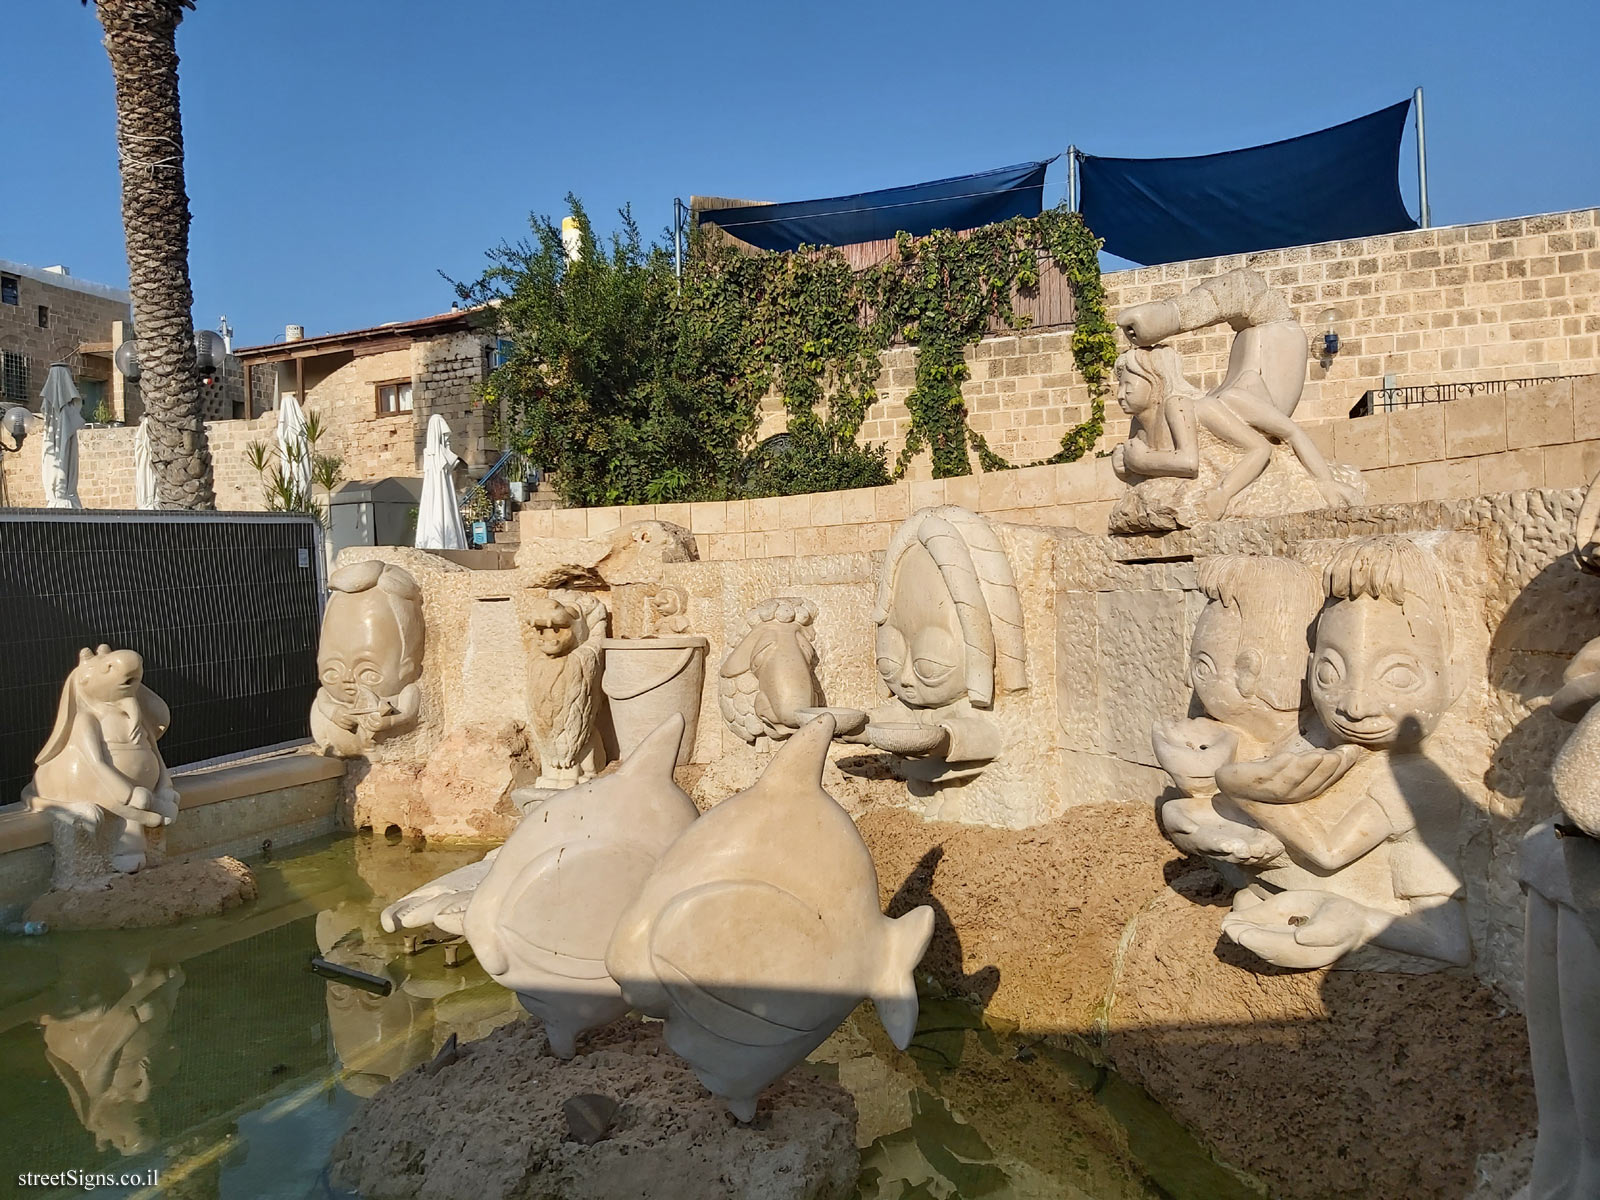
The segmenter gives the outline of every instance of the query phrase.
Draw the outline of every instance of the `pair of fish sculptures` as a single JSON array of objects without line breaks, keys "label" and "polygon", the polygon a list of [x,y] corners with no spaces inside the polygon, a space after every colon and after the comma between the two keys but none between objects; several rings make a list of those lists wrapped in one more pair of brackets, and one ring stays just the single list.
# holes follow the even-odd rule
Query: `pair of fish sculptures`
[{"label": "pair of fish sculptures", "polygon": [[831,715],[812,720],[784,745],[755,784],[702,815],[671,778],[683,721],[675,714],[645,739],[615,772],[562,792],[527,815],[499,852],[465,908],[464,931],[484,968],[544,1022],[552,1051],[565,1059],[575,1054],[577,1035],[634,1009],[665,1020],[664,1040],[741,1122],[754,1118],[758,1094],[822,1043],[863,998],[870,997],[893,1042],[904,1049],[914,1032],[918,1008],[912,973],[932,937],[933,911],[924,905],[895,920],[882,915],[872,857],[848,815],[820,786],[826,751],[835,731]]}]

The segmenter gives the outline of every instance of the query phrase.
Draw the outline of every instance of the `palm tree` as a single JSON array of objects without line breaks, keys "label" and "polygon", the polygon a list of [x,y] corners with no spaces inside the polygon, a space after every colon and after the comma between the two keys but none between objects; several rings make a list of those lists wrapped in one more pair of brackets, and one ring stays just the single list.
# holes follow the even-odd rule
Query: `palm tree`
[{"label": "palm tree", "polygon": [[115,81],[123,218],[143,404],[149,417],[158,499],[163,508],[214,509],[213,465],[204,428],[191,310],[193,301],[188,262],[190,216],[185,185],[175,34],[185,9],[193,9],[193,0],[95,0]]}]

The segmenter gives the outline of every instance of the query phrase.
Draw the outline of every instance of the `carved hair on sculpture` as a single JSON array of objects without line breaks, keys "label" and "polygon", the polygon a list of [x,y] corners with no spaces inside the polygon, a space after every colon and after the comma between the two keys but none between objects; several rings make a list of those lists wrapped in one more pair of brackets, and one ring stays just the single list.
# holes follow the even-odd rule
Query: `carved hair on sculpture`
[{"label": "carved hair on sculpture", "polygon": [[1119,377],[1126,374],[1148,383],[1152,393],[1152,407],[1157,407],[1170,395],[1200,395],[1200,390],[1184,375],[1181,357],[1175,347],[1168,344],[1159,344],[1151,346],[1134,346],[1120,354],[1114,362],[1114,370]]},{"label": "carved hair on sculpture", "polygon": [[1324,593],[1313,570],[1290,558],[1246,555],[1224,555],[1203,560],[1198,567],[1199,588],[1208,600],[1236,615],[1239,624],[1241,653],[1248,647],[1261,655],[1253,691],[1279,712],[1297,711],[1301,706],[1306,660],[1310,648],[1308,631],[1323,603]]},{"label": "carved hair on sculpture", "polygon": [[[983,517],[957,506],[947,505],[918,510],[897,529],[887,550],[872,617],[880,633],[879,670],[887,677],[883,640],[892,617],[903,607],[917,607],[918,597],[897,594],[897,582],[909,555],[925,554],[930,559],[954,606],[962,644],[962,678],[966,697],[975,707],[991,707],[997,690],[1015,691],[1027,688],[1022,610],[1011,567],[994,528]],[[895,647],[898,654],[911,654],[911,647]]]},{"label": "carved hair on sculpture", "polygon": [[334,572],[327,582],[330,592],[356,596],[375,588],[383,594],[388,608],[393,615],[400,640],[400,658],[410,671],[420,665],[425,638],[425,625],[420,608],[422,593],[414,578],[402,569],[378,560],[369,560],[344,567]]},{"label": "carved hair on sculpture", "polygon": [[1354,600],[1362,596],[1385,600],[1400,607],[1408,618],[1439,622],[1444,637],[1446,653],[1450,652],[1453,636],[1449,590],[1437,559],[1411,539],[1400,535],[1382,535],[1353,540],[1340,546],[1324,571],[1325,590],[1330,600]]}]

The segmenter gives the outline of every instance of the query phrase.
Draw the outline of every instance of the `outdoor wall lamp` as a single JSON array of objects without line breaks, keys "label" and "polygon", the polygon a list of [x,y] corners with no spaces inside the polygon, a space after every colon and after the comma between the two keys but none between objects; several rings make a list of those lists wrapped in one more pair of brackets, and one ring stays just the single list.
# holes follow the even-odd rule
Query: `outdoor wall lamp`
[{"label": "outdoor wall lamp", "polygon": [[1339,352],[1340,346],[1340,339],[1334,327],[1340,316],[1339,311],[1334,308],[1329,308],[1322,313],[1320,322],[1325,330],[1322,339],[1322,355],[1325,367]]},{"label": "outdoor wall lamp", "polygon": [[11,437],[13,444],[8,446],[0,440],[0,452],[20,452],[26,436],[30,417],[29,411],[24,407],[18,406],[8,409],[0,420],[0,429]]},{"label": "outdoor wall lamp", "polygon": [[[209,330],[195,330],[194,338],[196,349],[196,368],[204,383],[208,385],[214,383],[218,365],[227,353],[226,342],[222,335]],[[136,339],[128,339],[115,349],[113,360],[117,369],[130,381],[137,381],[141,374]]]}]

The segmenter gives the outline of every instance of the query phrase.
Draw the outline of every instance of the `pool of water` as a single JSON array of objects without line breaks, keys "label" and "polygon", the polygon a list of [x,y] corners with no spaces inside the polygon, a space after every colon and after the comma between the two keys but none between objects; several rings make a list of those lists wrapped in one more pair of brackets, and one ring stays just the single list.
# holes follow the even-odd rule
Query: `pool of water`
[{"label": "pool of water", "polygon": [[[481,854],[475,850],[425,848],[358,835],[310,843],[254,865],[262,895],[245,909],[170,929],[0,938],[0,1172],[52,1174],[69,1171],[128,1177],[92,1195],[301,1200],[352,1196],[331,1184],[326,1167],[332,1147],[365,1097],[429,1056],[453,1033],[468,1041],[523,1015],[514,999],[466,957],[452,968],[438,945],[408,955],[402,937],[381,932],[377,915],[386,901]],[[861,1200],[911,1200],[988,1197],[998,1200],[1245,1200],[1262,1195],[1222,1168],[1140,1091],[1090,1062],[1051,1046],[989,1030],[971,1005],[928,995],[909,1051],[897,1052],[868,1012],[858,1011],[804,1068],[837,1080],[855,1095],[860,1110]],[[393,981],[391,994],[382,996],[311,973],[309,960],[319,956]],[[82,1185],[55,1194],[84,1196]]]}]

